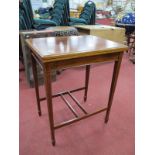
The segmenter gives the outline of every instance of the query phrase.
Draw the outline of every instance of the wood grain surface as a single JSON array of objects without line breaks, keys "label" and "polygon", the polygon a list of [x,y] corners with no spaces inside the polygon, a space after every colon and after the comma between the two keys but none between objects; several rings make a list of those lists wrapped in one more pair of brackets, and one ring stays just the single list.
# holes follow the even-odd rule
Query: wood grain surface
[{"label": "wood grain surface", "polygon": [[31,49],[33,53],[34,54],[40,59],[44,62],[48,61],[53,62],[51,61],[56,61],[60,60],[67,59],[82,57],[96,55],[112,53],[117,52],[122,52],[128,49],[128,47],[122,44],[121,44],[108,40],[98,37],[90,35],[87,35],[83,36],[79,36],[59,37],[55,37],[41,38],[27,39],[26,42]]}]

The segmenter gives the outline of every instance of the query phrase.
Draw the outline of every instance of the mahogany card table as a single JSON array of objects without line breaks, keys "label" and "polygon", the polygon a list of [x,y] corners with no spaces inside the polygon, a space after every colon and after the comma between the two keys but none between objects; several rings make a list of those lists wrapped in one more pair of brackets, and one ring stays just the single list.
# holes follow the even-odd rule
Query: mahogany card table
[{"label": "mahogany card table", "polygon": [[[33,73],[35,84],[35,88],[37,103],[39,117],[42,115],[41,110],[40,102],[47,99],[47,105],[49,122],[51,134],[52,144],[55,145],[55,130],[59,128],[73,123],[89,117],[104,111],[106,112],[105,123],[107,123],[109,119],[109,116],[117,81],[121,63],[123,54],[123,51],[127,51],[128,47],[122,44],[118,43],[98,37],[90,35],[86,35],[82,36],[75,36],[61,37],[31,38],[26,40],[27,46],[31,49],[31,54]],[[96,63],[106,62],[109,61],[115,61],[113,72],[111,85],[107,107],[97,110],[93,113],[89,113],[77,99],[73,96],[73,92],[78,91],[84,90],[84,101],[88,100],[87,99],[88,85],[89,81],[90,65]],[[74,67],[82,66],[82,65],[86,66],[85,82],[85,86],[72,90],[68,90],[56,94],[52,94],[51,67],[54,71],[56,69],[60,69]],[[53,107],[53,103],[52,98],[61,97],[64,102],[75,116],[73,119],[57,124],[54,123]],[[39,94],[39,90],[36,65],[38,63],[43,70],[46,97],[40,98]],[[70,97],[82,111],[85,115],[80,116],[72,106],[66,98],[65,95],[71,96]]]}]

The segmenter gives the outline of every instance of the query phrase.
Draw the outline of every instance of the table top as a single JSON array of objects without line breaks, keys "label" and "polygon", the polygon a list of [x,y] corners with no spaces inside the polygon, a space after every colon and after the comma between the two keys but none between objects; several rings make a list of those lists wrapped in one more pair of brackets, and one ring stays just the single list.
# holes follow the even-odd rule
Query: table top
[{"label": "table top", "polygon": [[40,38],[36,38],[26,39],[26,42],[31,49],[34,54],[41,60],[44,62],[50,62],[68,59],[83,57],[88,56],[96,55],[105,54],[109,53],[122,52],[128,49],[128,47],[122,44],[121,44],[108,40],[98,37],[90,35],[85,35],[83,36],[77,36],[57,37],[52,37]]},{"label": "table top", "polygon": [[122,28],[113,26],[105,25],[76,25],[73,27],[78,28],[79,28],[87,30],[96,30],[109,29],[113,29],[111,30],[118,29],[124,29]]}]

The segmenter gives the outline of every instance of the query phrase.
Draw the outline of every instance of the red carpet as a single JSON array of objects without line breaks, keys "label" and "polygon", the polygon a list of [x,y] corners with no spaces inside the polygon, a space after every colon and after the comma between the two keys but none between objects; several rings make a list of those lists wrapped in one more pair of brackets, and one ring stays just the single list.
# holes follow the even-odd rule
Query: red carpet
[{"label": "red carpet", "polygon": [[[47,111],[46,102],[42,102],[42,117],[38,117],[37,111],[35,95],[34,89],[28,87],[25,77],[24,72],[20,72],[20,151],[20,155],[134,155],[134,94],[134,65],[128,60],[127,56],[124,56],[120,72],[110,117],[108,124],[104,124],[104,118],[105,114],[104,112],[86,119],[74,124],[56,130],[56,145],[54,148],[51,143],[49,125]],[[106,107],[109,92],[112,73],[113,63],[107,63],[105,64],[93,65],[91,68],[89,88],[88,93],[88,99],[86,103],[83,103],[83,91],[75,93],[75,97],[76,95],[82,103],[84,105],[88,107],[89,111],[93,111],[94,109],[102,106]],[[54,92],[58,92],[60,90],[64,90],[67,88],[74,88],[78,87],[83,86],[84,82],[84,71],[82,67],[78,68],[68,69],[64,71],[57,77],[57,81],[53,84],[53,88]],[[72,113],[67,109],[65,104],[61,100],[60,98],[54,98],[54,114],[56,122],[59,122],[73,117]],[[45,87],[41,86],[41,96],[44,96],[44,88]]]},{"label": "red carpet", "polygon": [[96,20],[96,23],[106,25],[113,25],[114,23],[113,24],[114,20],[110,18],[104,18],[106,19],[102,19]]}]

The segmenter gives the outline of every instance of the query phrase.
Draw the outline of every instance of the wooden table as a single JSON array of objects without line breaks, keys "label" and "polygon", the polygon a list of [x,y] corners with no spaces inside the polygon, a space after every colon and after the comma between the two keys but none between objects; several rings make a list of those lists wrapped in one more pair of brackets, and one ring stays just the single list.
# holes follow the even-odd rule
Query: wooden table
[{"label": "wooden table", "polygon": [[79,33],[82,35],[92,35],[104,38],[104,39],[108,39],[112,41],[118,42],[123,44],[126,39],[125,36],[125,29],[123,28],[113,26],[105,25],[75,25],[74,27],[78,29]]},{"label": "wooden table", "polygon": [[[88,35],[83,36],[79,36],[59,37],[55,37],[27,39],[26,42],[31,50],[31,55],[32,61],[33,71],[35,82],[35,89],[39,116],[41,116],[41,112],[40,101],[47,99],[47,104],[49,121],[52,141],[52,144],[55,145],[55,129],[65,126],[99,113],[105,111],[106,111],[105,123],[109,122],[108,121],[113,98],[118,76],[121,63],[122,59],[123,51],[127,50],[128,47],[122,44],[117,43],[94,36]],[[100,109],[92,113],[88,113],[79,102],[73,95],[72,93],[76,91],[84,90],[84,101],[88,100],[87,99],[88,86],[89,80],[90,64],[95,63],[104,62],[107,61],[115,61],[114,69],[113,74],[110,92],[109,94],[108,107]],[[77,89],[72,90],[68,90],[54,95],[52,94],[51,73],[51,67],[54,71],[56,69],[80,66],[82,65],[86,65],[86,69],[85,86]],[[54,125],[53,107],[52,98],[57,97],[59,96],[64,101],[71,111],[76,117],[65,122],[59,123],[61,124]],[[42,70],[43,68],[45,85],[46,97],[42,98],[39,97],[39,90],[36,69],[36,63],[40,64]],[[81,116],[76,112],[66,99],[64,95],[69,95],[72,99],[83,112],[86,115]]]}]

